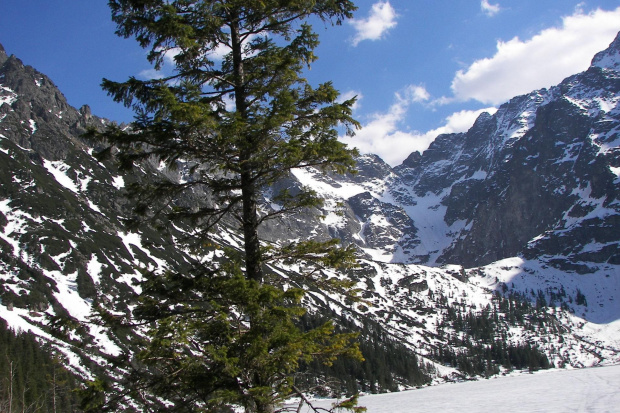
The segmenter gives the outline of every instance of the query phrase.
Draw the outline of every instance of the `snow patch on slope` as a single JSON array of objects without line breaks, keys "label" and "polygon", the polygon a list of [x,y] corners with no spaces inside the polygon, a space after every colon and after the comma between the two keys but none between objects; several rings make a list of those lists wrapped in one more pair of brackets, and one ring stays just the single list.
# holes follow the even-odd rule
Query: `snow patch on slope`
[{"label": "snow patch on slope", "polygon": [[44,159],[43,162],[44,167],[52,174],[58,183],[67,189],[75,193],[79,193],[79,189],[75,182],[69,177],[66,173],[71,167],[62,161],[51,161]]},{"label": "snow patch on slope", "polygon": [[418,231],[417,236],[421,242],[412,252],[413,255],[429,257],[426,262],[430,265],[435,264],[437,259],[452,243],[455,235],[459,233],[467,227],[467,223],[462,220],[457,221],[450,225],[445,222],[444,217],[448,208],[441,204],[442,199],[449,194],[450,188],[438,194],[428,193],[421,197],[415,196],[413,205],[407,205],[403,207],[409,216],[413,219]]},{"label": "snow patch on slope", "polygon": [[14,91],[7,87],[0,85],[0,106],[6,104],[10,106],[11,105],[17,100],[18,96]]}]

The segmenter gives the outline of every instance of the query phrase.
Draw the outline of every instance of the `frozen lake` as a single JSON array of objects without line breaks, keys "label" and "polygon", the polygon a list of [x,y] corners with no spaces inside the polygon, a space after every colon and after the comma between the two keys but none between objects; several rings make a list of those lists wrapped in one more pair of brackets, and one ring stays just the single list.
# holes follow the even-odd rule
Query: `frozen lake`
[{"label": "frozen lake", "polygon": [[[368,408],[368,413],[413,413],[430,412],[434,413],[517,412],[620,412],[620,365],[615,366],[570,370],[557,369],[522,375],[495,378],[470,382],[444,384],[432,387],[397,393],[362,396],[359,404]],[[331,406],[330,402],[322,401],[321,406]]]}]

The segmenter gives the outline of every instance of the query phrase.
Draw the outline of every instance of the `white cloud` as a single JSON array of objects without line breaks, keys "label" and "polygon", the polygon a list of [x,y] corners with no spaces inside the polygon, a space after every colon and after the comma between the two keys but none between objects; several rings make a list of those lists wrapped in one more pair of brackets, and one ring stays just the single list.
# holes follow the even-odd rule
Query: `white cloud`
[{"label": "white cloud", "polygon": [[393,166],[400,164],[413,151],[423,152],[439,134],[462,132],[467,131],[473,124],[476,118],[483,112],[495,113],[496,109],[492,107],[475,111],[462,110],[447,117],[443,126],[425,133],[400,130],[399,126],[404,119],[411,104],[427,102],[431,97],[423,86],[410,85],[401,92],[395,94],[395,101],[385,113],[375,113],[371,118],[353,138],[342,137],[343,142],[358,148],[360,152],[376,154],[389,164]]},{"label": "white cloud", "polygon": [[597,52],[606,49],[620,29],[620,7],[613,11],[597,10],[585,15],[578,7],[573,15],[564,17],[561,27],[550,28],[542,31],[528,40],[522,41],[516,37],[506,42],[498,41],[496,54],[492,57],[479,60],[470,65],[466,70],[457,72],[451,86],[455,99],[463,101],[474,99],[484,103],[497,105],[517,95],[528,93],[533,90],[554,85],[560,82],[566,77],[580,72],[588,68],[592,58]]},{"label": "white cloud", "polygon": [[[219,61],[223,60],[225,56],[229,53],[231,49],[227,45],[220,43],[214,48],[210,50],[207,54],[209,58],[214,60]],[[180,53],[181,49],[175,47],[167,50],[164,56],[165,63],[174,66],[176,63],[175,59],[176,55]],[[255,35],[250,38],[256,37]]]},{"label": "white cloud", "polygon": [[227,54],[230,53],[231,50],[227,45],[223,44],[218,44],[218,46],[210,51],[209,56],[211,58],[216,61],[222,61]]},{"label": "white cloud", "polygon": [[428,101],[430,99],[430,95],[424,86],[418,85],[409,85],[405,90],[405,96],[404,98],[397,94],[397,97],[406,101],[420,103]]},{"label": "white cloud", "polygon": [[143,70],[139,73],[139,77],[140,77],[147,80],[160,79],[164,78],[164,72],[153,69],[145,69],[147,70]]},{"label": "white cloud", "polygon": [[175,47],[170,49],[166,50],[164,54],[164,60],[165,64],[170,64],[174,66],[176,62],[175,57],[181,52],[180,48]]},{"label": "white cloud", "polygon": [[481,8],[484,13],[488,16],[491,17],[497,14],[501,9],[499,5],[500,4],[490,4],[488,0],[482,0],[481,3]]},{"label": "white cloud", "polygon": [[583,14],[584,10],[583,9],[586,4],[585,2],[581,2],[577,4],[574,9],[574,12],[577,13]]},{"label": "white cloud", "polygon": [[398,130],[399,123],[403,120],[407,112],[409,105],[414,101],[408,98],[413,97],[409,87],[401,94],[399,93],[395,94],[395,101],[385,113],[377,113],[371,116],[370,121],[363,125],[362,129],[352,138],[346,137],[342,138],[343,142],[358,148],[363,153],[373,153],[378,155],[387,162],[394,165],[403,160],[406,156],[402,157],[397,148],[405,148],[412,138],[411,134]]},{"label": "white cloud", "polygon": [[373,4],[368,18],[364,19],[352,19],[348,22],[353,25],[356,30],[356,34],[352,41],[353,45],[356,46],[363,40],[379,40],[390,29],[396,26],[396,20],[397,14],[388,1],[380,1],[380,2]]}]

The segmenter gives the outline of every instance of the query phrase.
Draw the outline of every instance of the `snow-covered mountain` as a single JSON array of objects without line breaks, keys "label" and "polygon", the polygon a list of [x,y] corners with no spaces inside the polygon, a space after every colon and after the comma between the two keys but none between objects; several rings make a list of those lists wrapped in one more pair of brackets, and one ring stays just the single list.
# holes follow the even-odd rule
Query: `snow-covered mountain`
[{"label": "snow-covered mountain", "polygon": [[468,267],[484,265],[509,257],[545,258],[552,266],[583,272],[595,272],[609,265],[620,264],[619,228],[620,224],[619,178],[620,174],[620,82],[618,71],[619,38],[607,50],[598,54],[586,72],[569,77],[557,86],[514,98],[502,105],[494,115],[483,113],[468,132],[440,135],[423,154],[414,152],[400,165],[393,169],[373,155],[360,158],[359,175],[346,177],[325,177],[313,171],[298,171],[296,176],[300,182],[328,195],[332,200],[345,203],[344,217],[323,221],[328,233],[356,242],[372,258],[380,261],[428,264],[459,264]]},{"label": "snow-covered mountain", "polygon": [[[585,366],[620,362],[620,36],[604,51],[596,55],[589,70],[566,79],[560,85],[513,98],[492,115],[483,113],[467,133],[440,135],[425,153],[414,153],[394,169],[372,154],[358,157],[358,175],[328,176],[314,169],[299,169],[276,186],[309,186],[325,197],[325,208],[268,223],[260,233],[266,241],[337,238],[359,246],[361,267],[347,274],[357,280],[369,305],[353,308],[318,293],[311,294],[313,307],[362,328],[369,319],[388,337],[417,354],[426,365],[426,373],[438,377],[493,374],[517,364],[510,354],[532,354],[522,366],[536,367],[546,359],[555,366]],[[63,351],[74,369],[86,375],[103,362],[102,355],[116,353],[122,345],[122,336],[87,323],[94,302],[127,313],[137,291],[131,280],[141,278],[139,268],[180,268],[193,258],[175,246],[173,233],[164,235],[147,226],[130,232],[122,223],[130,213],[125,184],[160,174],[183,174],[146,163],[136,175],[121,174],[112,163],[99,163],[92,155],[97,145],[80,137],[87,126],[103,126],[108,121],[94,116],[86,105],[77,110],[69,106],[51,80],[0,48],[0,315],[13,327],[31,330]],[[235,229],[226,226],[217,237],[222,245],[239,246]],[[270,198],[271,188],[264,190],[264,208],[279,208]],[[80,328],[71,328],[70,319],[82,322]],[[283,266],[273,271],[295,271]],[[401,376],[397,383],[411,385]]]}]

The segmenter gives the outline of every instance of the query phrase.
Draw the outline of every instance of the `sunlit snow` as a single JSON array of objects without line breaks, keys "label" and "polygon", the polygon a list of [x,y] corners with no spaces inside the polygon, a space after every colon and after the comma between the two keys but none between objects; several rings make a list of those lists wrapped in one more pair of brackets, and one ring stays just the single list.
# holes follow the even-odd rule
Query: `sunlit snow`
[{"label": "sunlit snow", "polygon": [[[133,247],[137,248],[142,251],[145,255],[155,263],[155,269],[162,269],[167,268],[167,263],[163,260],[152,255],[150,250],[146,248],[142,245],[142,238],[140,234],[130,232],[126,233],[118,231],[117,234],[121,239],[123,243],[126,247],[130,254],[135,258],[135,253]],[[144,264],[140,259],[136,259],[135,265],[142,265]],[[152,265],[149,263],[149,268]]]},{"label": "sunlit snow", "polygon": [[96,254],[93,254],[90,260],[87,265],[87,271],[93,281],[95,285],[99,285],[100,281],[103,264],[98,261]]},{"label": "sunlit snow", "polygon": [[79,193],[79,189],[75,182],[66,175],[66,171],[70,169],[70,166],[61,161],[50,161],[44,159],[43,162],[44,166],[54,177],[59,184],[75,193]]},{"label": "sunlit snow", "polygon": [[0,107],[4,104],[10,105],[15,102],[16,98],[17,100],[17,95],[9,88],[0,85]]},{"label": "sunlit snow", "polygon": [[360,185],[339,182],[339,187],[334,187],[327,182],[320,179],[320,172],[310,168],[301,168],[292,170],[293,175],[304,185],[310,187],[323,195],[331,195],[346,199],[365,191]]},{"label": "sunlit snow", "polygon": [[453,241],[453,234],[462,230],[466,225],[466,221],[456,221],[450,226],[445,222],[444,218],[447,207],[441,204],[442,199],[446,195],[445,191],[440,194],[427,193],[424,197],[416,197],[414,205],[410,205],[404,206],[405,211],[414,221],[415,225],[418,230],[417,236],[421,242],[413,251],[414,255],[429,255],[428,263],[434,263],[438,257]]},{"label": "sunlit snow", "polygon": [[120,189],[124,187],[125,185],[124,178],[121,176],[114,176],[112,180],[112,184],[115,188]]},{"label": "sunlit snow", "polygon": [[[431,413],[536,412],[618,412],[620,408],[620,365],[607,367],[572,370],[553,370],[477,381],[446,384],[415,390],[393,393],[362,396],[358,404],[366,407],[368,413]],[[314,401],[319,406],[328,407],[332,404],[331,400]],[[302,412],[307,413],[312,411],[305,407]]]}]

